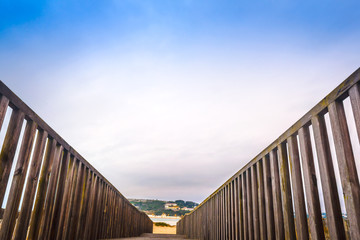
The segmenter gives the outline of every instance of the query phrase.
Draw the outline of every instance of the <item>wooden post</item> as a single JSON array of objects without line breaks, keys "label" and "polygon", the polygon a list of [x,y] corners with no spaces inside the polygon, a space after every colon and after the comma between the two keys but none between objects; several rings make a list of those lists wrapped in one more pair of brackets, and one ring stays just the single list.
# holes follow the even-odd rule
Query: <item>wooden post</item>
[{"label": "wooden post", "polygon": [[336,186],[336,180],[333,165],[330,149],[329,142],[324,118],[323,114],[312,118],[312,124],[313,128],[316,147],[318,157],[319,167],[324,197],[325,203],[327,222],[329,230],[330,235],[335,239],[346,239],[345,234],[342,217],[338,194]]},{"label": "wooden post", "polygon": [[266,217],[267,237],[268,240],[274,240],[275,238],[275,229],[274,216],[273,203],[272,188],[272,184],[270,166],[270,160],[268,155],[267,155],[263,158],[264,176],[265,203]]},{"label": "wooden post", "polygon": [[54,139],[50,139],[48,143],[44,160],[39,180],[34,208],[31,217],[28,236],[27,239],[31,240],[40,238],[39,234],[41,222],[43,216],[43,206],[45,202],[46,194],[47,189],[52,165],[55,155],[56,147],[56,142]]},{"label": "wooden post", "polygon": [[284,225],[285,235],[285,239],[296,239],[294,220],[294,215],[292,197],[290,179],[289,174],[288,155],[287,157],[286,142],[278,145],[279,157],[280,168],[282,199],[283,209]]},{"label": "wooden post", "polygon": [[25,131],[18,159],[15,170],[11,187],[4,214],[0,232],[0,239],[6,240],[7,239],[11,239],[12,235],[15,225],[22,192],[28,167],[30,160],[32,147],[34,142],[37,124],[32,121],[28,121],[26,125]]},{"label": "wooden post", "polygon": [[282,206],[281,195],[280,185],[279,172],[277,153],[277,152],[276,148],[270,152],[270,165],[271,171],[272,189],[273,199],[274,213],[275,231],[276,235],[276,239],[280,240],[285,238],[284,230]]},{"label": "wooden post", "polygon": [[302,180],[302,172],[301,168],[299,155],[297,138],[293,135],[288,138],[289,154],[292,181],[294,198],[295,211],[295,215],[297,235],[299,239],[305,240],[309,239],[309,232],[307,224],[307,219],[305,201]]},{"label": "wooden post", "polygon": [[265,201],[264,183],[263,168],[263,160],[259,160],[256,165],[257,174],[258,192],[259,215],[259,221],[260,239],[262,240],[266,240],[266,220]]},{"label": "wooden post", "polygon": [[313,155],[310,137],[309,127],[304,125],[299,131],[299,136],[301,156],[302,163],[303,169],[304,180],[308,206],[309,218],[310,235],[312,240],[321,240],[325,239],[323,226],[321,209],[320,204],[318,192],[316,172],[315,171]]},{"label": "wooden post", "polygon": [[250,167],[251,172],[252,186],[252,200],[253,212],[252,210],[253,216],[253,224],[254,238],[255,240],[259,240],[260,238],[260,233],[259,210],[259,206],[258,191],[258,187],[257,172],[256,165],[254,165]]},{"label": "wooden post", "polygon": [[19,138],[24,118],[24,114],[21,110],[14,109],[12,113],[8,127],[3,144],[1,151],[0,158],[0,202],[2,205],[4,197],[12,165]]},{"label": "wooden post", "polygon": [[45,146],[48,134],[42,130],[39,130],[37,136],[36,143],[30,167],[30,171],[27,180],[27,184],[25,189],[24,196],[22,203],[21,211],[20,212],[15,230],[15,234],[14,239],[19,240],[25,239],[27,232],[33,205],[37,183],[38,177],[40,172],[41,162],[44,154]]},{"label": "wooden post", "polygon": [[329,105],[329,112],[334,139],[335,147],[342,184],[346,208],[350,226],[349,231],[352,239],[360,239],[360,189],[359,180],[352,148],[343,103],[336,101]]}]

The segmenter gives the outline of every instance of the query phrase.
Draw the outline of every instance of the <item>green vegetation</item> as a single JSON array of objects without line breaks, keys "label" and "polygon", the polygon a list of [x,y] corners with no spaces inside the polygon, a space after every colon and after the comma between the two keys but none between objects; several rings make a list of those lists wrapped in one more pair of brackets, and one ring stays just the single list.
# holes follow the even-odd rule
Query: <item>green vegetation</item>
[{"label": "green vegetation", "polygon": [[175,203],[181,208],[185,207],[189,208],[193,208],[198,205],[197,203],[190,201],[176,200]]},{"label": "green vegetation", "polygon": [[193,208],[197,206],[198,204],[194,202],[190,201],[185,201],[181,200],[171,201],[151,200],[139,199],[129,199],[129,200],[134,206],[148,214],[159,215],[165,214],[168,216],[182,216],[191,211],[187,210],[180,210],[176,211],[171,209],[165,209],[165,204],[168,203],[176,203],[179,208]]},{"label": "green vegetation", "polygon": [[154,222],[155,226],[167,227],[171,227],[172,226],[168,224],[163,222],[155,222],[155,224]]}]

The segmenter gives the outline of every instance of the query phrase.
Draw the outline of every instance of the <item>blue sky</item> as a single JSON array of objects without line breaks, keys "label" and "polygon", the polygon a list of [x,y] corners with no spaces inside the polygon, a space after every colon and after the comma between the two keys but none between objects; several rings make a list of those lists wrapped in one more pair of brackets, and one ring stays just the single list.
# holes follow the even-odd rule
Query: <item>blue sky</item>
[{"label": "blue sky", "polygon": [[128,197],[169,199],[202,200],[289,127],[349,75],[358,68],[360,58],[358,1],[186,1],[166,0],[120,1],[7,1],[0,2],[0,78],[76,149],[81,153]]}]

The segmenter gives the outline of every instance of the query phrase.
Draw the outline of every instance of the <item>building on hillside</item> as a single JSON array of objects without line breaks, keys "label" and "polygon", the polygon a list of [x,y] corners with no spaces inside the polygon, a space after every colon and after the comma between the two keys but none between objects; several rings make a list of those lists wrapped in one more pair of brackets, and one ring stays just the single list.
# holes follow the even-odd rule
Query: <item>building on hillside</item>
[{"label": "building on hillside", "polygon": [[177,205],[176,203],[166,203],[165,205],[165,209],[168,209],[176,211],[180,210],[180,209]]},{"label": "building on hillside", "polygon": [[194,210],[194,208],[183,207],[182,209],[181,207],[181,210],[190,211]]}]

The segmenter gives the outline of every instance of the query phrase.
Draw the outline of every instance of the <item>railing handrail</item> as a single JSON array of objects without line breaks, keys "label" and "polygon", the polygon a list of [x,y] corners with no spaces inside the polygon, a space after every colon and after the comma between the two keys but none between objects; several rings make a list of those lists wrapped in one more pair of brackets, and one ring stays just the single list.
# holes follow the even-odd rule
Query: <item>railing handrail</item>
[{"label": "railing handrail", "polygon": [[20,110],[24,113],[27,120],[31,120],[37,123],[38,127],[47,132],[50,139],[55,139],[57,143],[63,146],[63,148],[76,158],[76,159],[80,161],[88,168],[98,176],[115,191],[121,196],[135,209],[140,212],[141,212],[126,199],[115,186],[114,186],[97,170],[79,153],[69,144],[52,128],[39,116],[25,103],[13,92],[0,80],[0,94],[6,97],[9,101],[9,105],[11,108],[15,108]]},{"label": "railing handrail", "polygon": [[[90,239],[138,236],[143,233],[152,231],[152,220],[143,212],[138,209],[126,198],[97,170],[53,129],[14,93],[0,80],[0,129],[2,128],[7,111],[12,108],[11,116],[6,128],[0,156],[0,202],[7,202],[3,215],[3,222],[0,228],[0,238],[20,240],[25,239]],[[4,192],[10,185],[10,191],[6,197]],[[15,171],[13,176],[11,172],[15,165]],[[19,153],[15,160],[17,149]]]},{"label": "railing handrail", "polygon": [[255,157],[233,175],[224,183],[219,187],[203,201],[192,211],[185,215],[190,215],[204,204],[215,195],[223,188],[235,179],[239,175],[245,171],[255,163],[261,159],[266,155],[272,150],[276,148],[279,144],[298,131],[301,127],[305,126],[310,123],[312,117],[317,115],[322,112],[326,110],[330,103],[334,102],[334,101],[346,98],[348,94],[348,90],[357,83],[360,82],[360,68],[355,71],[338,86],[325,97],[309,111],[294,124],[289,128],[267,147],[263,150]]}]

